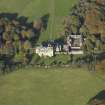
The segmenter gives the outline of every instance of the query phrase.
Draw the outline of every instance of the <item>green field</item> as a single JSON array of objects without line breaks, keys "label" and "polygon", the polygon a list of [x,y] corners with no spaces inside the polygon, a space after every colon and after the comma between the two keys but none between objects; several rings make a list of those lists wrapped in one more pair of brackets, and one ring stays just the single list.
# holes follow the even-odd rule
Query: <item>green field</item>
[{"label": "green field", "polygon": [[63,18],[69,14],[69,11],[78,0],[0,0],[0,12],[19,13],[18,14],[22,16],[26,16],[30,18],[28,19],[31,20],[31,21],[39,18],[40,17],[41,17],[47,14],[51,14],[50,15],[47,31],[42,34],[40,38],[39,42],[41,42],[45,40],[58,38],[60,37],[60,33],[63,31],[62,28],[62,22]]},{"label": "green field", "polygon": [[100,78],[95,75],[97,74],[92,74],[85,70],[76,69],[74,70],[70,69],[66,69],[62,68],[62,69],[38,69],[30,69],[22,70],[8,74],[9,75],[1,76],[0,79],[0,105],[86,105],[89,100],[90,99],[94,96],[101,91],[105,89],[105,82]]},{"label": "green field", "polygon": [[[91,73],[84,69],[69,69],[63,68],[43,69],[30,69],[26,68],[26,70],[21,70],[7,74],[8,75],[0,75],[0,105],[86,105],[89,100],[90,99],[96,95],[96,94],[105,89],[105,84],[104,80],[95,74]],[[70,7],[71,8],[72,8],[74,4],[78,2],[78,0],[0,0],[0,12],[3,13],[18,13],[20,17],[21,16],[25,16],[29,18],[29,22],[37,19],[47,14],[50,14],[50,16],[47,30],[43,33],[41,35],[39,39],[39,43],[40,42],[51,39],[59,38],[63,28],[62,24],[63,18],[69,14]]]}]

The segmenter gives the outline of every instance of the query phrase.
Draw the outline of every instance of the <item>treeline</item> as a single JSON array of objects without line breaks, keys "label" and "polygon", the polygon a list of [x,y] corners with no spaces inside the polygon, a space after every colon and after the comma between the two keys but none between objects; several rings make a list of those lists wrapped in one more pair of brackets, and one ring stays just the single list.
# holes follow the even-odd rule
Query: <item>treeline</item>
[{"label": "treeline", "polygon": [[39,38],[41,33],[45,30],[46,30],[47,26],[48,18],[49,18],[49,14],[47,14],[40,18],[32,22],[28,22],[28,18],[24,16],[18,16],[18,14],[5,13],[1,13],[0,16],[0,63],[2,67],[3,65],[2,69],[11,68],[12,65],[18,65],[16,64],[27,65],[29,63],[32,58],[33,55],[30,53],[30,49],[35,47],[36,44]]}]

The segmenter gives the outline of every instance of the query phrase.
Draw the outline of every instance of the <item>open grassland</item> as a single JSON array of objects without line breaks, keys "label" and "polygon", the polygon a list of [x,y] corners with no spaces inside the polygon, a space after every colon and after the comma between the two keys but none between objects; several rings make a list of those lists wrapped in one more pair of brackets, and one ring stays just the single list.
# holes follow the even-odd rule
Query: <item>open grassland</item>
[{"label": "open grassland", "polygon": [[[20,70],[3,76],[0,76],[0,105],[86,105],[89,100],[90,99],[96,95],[96,94],[105,89],[105,83],[103,79],[95,75],[97,74],[92,74],[87,71],[83,69],[68,69],[64,68],[42,69],[28,69],[24,70]],[[21,16],[25,16],[29,18],[29,21],[32,21],[47,14],[49,14],[50,15],[47,29],[40,37],[39,42],[41,42],[45,40],[58,38],[60,37],[60,33],[62,30],[62,21],[65,16],[69,14],[69,10],[71,9],[74,4],[78,2],[78,0],[0,0],[0,12],[3,13],[3,12],[10,13],[17,13]]]},{"label": "open grassland", "polygon": [[69,14],[70,7],[71,9],[75,3],[77,3],[78,0],[0,0],[0,12],[1,12],[18,13],[19,15],[29,17],[29,21],[30,19],[31,21],[39,18],[40,17],[44,16],[44,15],[48,14],[50,15],[48,25],[47,31],[42,34],[41,35],[39,41],[40,42],[51,39],[59,38],[60,36],[61,31],[62,33],[62,24],[63,18]]},{"label": "open grassland", "polygon": [[30,69],[22,70],[8,74],[9,75],[1,76],[0,79],[0,105],[86,105],[89,100],[99,92],[105,89],[105,82],[100,78],[98,78],[94,73],[94,75],[85,70],[76,69],[72,70],[73,69],[69,69],[61,68],[63,69],[58,68],[60,69]]}]

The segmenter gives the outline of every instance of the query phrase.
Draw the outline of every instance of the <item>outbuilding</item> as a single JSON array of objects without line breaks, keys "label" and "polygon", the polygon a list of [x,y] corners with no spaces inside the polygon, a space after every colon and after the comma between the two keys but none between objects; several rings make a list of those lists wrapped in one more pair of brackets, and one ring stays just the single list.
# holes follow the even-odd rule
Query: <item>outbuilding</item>
[{"label": "outbuilding", "polygon": [[54,55],[54,51],[53,47],[47,47],[40,46],[36,47],[36,54],[37,54],[41,57],[53,57]]}]

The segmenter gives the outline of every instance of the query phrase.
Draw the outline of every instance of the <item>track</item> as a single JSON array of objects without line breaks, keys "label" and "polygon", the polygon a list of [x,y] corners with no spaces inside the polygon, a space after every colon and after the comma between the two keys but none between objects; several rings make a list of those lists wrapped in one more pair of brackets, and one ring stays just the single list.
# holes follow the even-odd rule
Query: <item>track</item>
[{"label": "track", "polygon": [[50,15],[51,13],[50,20],[50,27],[49,31],[50,29],[49,34],[49,38],[50,40],[53,39],[54,30],[55,18],[55,0],[50,0],[50,3],[48,3],[52,5],[49,5],[50,7],[49,6],[50,10]]}]

